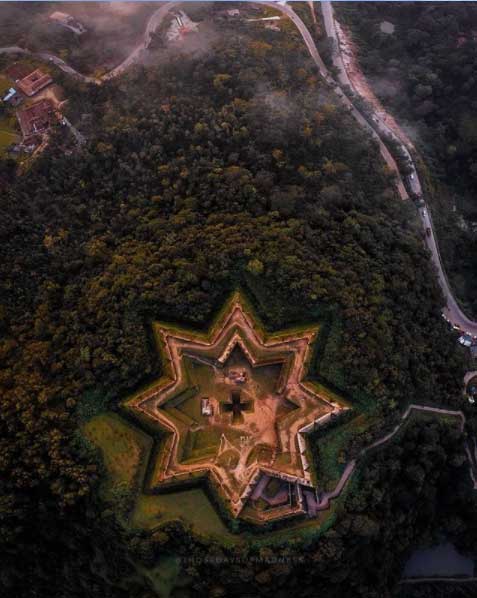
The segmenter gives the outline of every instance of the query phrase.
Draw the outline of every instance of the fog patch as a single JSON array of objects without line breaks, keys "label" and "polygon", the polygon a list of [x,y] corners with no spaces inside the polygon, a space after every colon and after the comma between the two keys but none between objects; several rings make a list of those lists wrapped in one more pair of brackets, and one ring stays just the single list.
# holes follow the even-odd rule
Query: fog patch
[{"label": "fog patch", "polygon": [[384,77],[368,77],[368,79],[370,86],[376,95],[383,98],[392,98],[402,93],[402,85],[398,80]]},{"label": "fog patch", "polygon": [[389,34],[393,34],[395,30],[395,25],[392,23],[388,21],[382,21],[380,25],[380,30],[382,33]]},{"label": "fog patch", "polygon": [[288,119],[296,114],[296,106],[287,92],[282,90],[273,90],[264,83],[258,85],[257,91],[254,97],[254,101],[259,103],[277,115],[284,119]]},{"label": "fog patch", "polygon": [[143,3],[135,2],[121,2],[110,2],[105,4],[105,8],[110,12],[121,15],[125,16],[129,16],[133,14],[137,13]]}]

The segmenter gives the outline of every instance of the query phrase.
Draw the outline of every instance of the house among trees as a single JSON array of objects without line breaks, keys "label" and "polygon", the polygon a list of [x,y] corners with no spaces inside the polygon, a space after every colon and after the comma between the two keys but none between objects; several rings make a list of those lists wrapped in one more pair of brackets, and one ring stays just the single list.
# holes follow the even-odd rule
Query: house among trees
[{"label": "house among trees", "polygon": [[53,105],[51,101],[47,99],[43,99],[27,108],[17,111],[17,118],[22,132],[24,145],[36,143],[50,127],[55,117],[55,113]]},{"label": "house among trees", "polygon": [[179,41],[183,39],[186,34],[197,31],[198,27],[198,23],[193,22],[184,11],[179,11],[175,15],[167,32],[166,37],[168,41]]},{"label": "house among trees", "polygon": [[18,81],[17,82],[17,86],[25,95],[29,97],[33,96],[53,81],[52,77],[39,69],[37,69]]}]

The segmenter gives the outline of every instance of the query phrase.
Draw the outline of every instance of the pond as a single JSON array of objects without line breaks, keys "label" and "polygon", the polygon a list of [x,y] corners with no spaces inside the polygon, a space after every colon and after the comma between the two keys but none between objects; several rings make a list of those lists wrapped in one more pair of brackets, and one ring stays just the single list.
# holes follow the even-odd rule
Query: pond
[{"label": "pond", "polygon": [[449,542],[444,542],[436,546],[430,548],[417,550],[412,554],[405,567],[402,578],[425,577],[470,577],[474,575],[474,563],[473,559],[461,555],[456,549],[454,545]]}]

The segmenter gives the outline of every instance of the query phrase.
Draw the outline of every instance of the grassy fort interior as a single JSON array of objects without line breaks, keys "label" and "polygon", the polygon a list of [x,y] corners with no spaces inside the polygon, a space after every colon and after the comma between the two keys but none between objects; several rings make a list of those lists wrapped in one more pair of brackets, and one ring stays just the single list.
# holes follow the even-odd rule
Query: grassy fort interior
[{"label": "grassy fort interior", "polygon": [[123,405],[127,412],[151,431],[158,444],[158,450],[153,452],[145,482],[145,492],[159,492],[196,479],[208,478],[233,517],[241,517],[258,522],[316,512],[319,502],[305,435],[347,408],[304,381],[312,343],[317,333],[317,327],[270,337],[263,336],[240,296],[236,293],[208,335],[203,335],[173,328],[163,324],[155,324],[155,333],[165,365],[165,375],[156,383],[125,401]]}]

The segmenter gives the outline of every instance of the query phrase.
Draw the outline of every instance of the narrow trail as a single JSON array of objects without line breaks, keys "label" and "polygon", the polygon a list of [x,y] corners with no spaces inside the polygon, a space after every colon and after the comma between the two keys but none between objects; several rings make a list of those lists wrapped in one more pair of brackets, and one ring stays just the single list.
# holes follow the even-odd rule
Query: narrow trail
[{"label": "narrow trail", "polygon": [[[460,420],[460,432],[464,431],[466,420],[464,413],[459,410],[451,410],[414,404],[411,404],[401,417],[401,421],[397,424],[393,430],[367,447],[361,450],[357,457],[349,461],[346,465],[339,481],[335,488],[331,491],[323,493],[319,501],[316,501],[314,506],[316,510],[326,510],[330,505],[330,501],[338,497],[341,493],[355,470],[359,460],[372,450],[390,441],[402,429],[409,417],[412,411],[434,413],[438,415],[455,417]],[[475,491],[477,488],[477,473],[475,470],[475,460],[468,441],[466,439],[465,444],[465,450],[469,463],[469,473]]]}]

